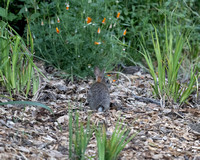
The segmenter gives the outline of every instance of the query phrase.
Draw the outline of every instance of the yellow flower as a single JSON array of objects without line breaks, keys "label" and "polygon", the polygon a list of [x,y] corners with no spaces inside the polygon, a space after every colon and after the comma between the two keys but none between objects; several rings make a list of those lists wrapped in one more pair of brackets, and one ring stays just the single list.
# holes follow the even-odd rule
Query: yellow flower
[{"label": "yellow flower", "polygon": [[56,28],[56,32],[59,34],[60,31],[59,30],[57,26]]},{"label": "yellow flower", "polygon": [[102,22],[104,24],[105,24],[106,18],[104,18]]},{"label": "yellow flower", "polygon": [[92,19],[93,18],[88,17],[86,18],[87,24],[91,23]]},{"label": "yellow flower", "polygon": [[120,14],[120,12],[117,13],[117,18],[119,18]]}]

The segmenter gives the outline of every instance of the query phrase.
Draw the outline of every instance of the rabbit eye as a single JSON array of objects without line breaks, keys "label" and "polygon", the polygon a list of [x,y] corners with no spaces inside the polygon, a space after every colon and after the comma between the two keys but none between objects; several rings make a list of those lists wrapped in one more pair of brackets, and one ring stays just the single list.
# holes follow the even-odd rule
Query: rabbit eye
[{"label": "rabbit eye", "polygon": [[106,83],[110,83],[110,82],[107,78]]}]

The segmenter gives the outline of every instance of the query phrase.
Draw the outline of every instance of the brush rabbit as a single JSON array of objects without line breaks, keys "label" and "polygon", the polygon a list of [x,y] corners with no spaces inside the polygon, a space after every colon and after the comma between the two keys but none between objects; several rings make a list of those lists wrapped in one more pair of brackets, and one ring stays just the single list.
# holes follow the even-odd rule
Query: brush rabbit
[{"label": "brush rabbit", "polygon": [[109,85],[105,78],[104,74],[104,70],[102,71],[97,67],[95,67],[94,72],[94,73],[96,77],[96,81],[91,87],[88,92],[87,98],[88,104],[89,102],[89,107],[93,110],[104,111],[108,110],[110,107],[110,98],[109,89]]}]

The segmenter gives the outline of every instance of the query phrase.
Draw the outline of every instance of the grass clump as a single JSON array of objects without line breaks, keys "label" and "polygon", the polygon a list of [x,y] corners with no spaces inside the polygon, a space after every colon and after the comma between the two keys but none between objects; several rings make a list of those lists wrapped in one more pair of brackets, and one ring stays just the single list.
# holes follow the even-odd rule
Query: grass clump
[{"label": "grass clump", "polygon": [[30,94],[34,95],[35,94],[37,90],[39,85],[38,72],[39,71],[33,62],[34,47],[33,46],[33,39],[31,34],[30,29],[28,29],[27,40],[27,45],[30,46],[30,52],[29,50],[26,46],[23,40],[15,31],[11,26],[3,21],[1,21],[0,24],[0,81],[2,85],[6,87],[7,90],[10,94],[10,96],[13,96],[17,94],[20,94],[26,97]]},{"label": "grass clump", "polygon": [[84,127],[83,122],[79,122],[79,114],[76,110],[74,116],[73,114],[71,109],[70,108],[69,115],[69,125],[68,123],[69,129],[69,158],[75,160],[73,159],[81,160],[88,159],[92,159],[95,157],[93,156],[86,156],[85,153],[86,150],[92,135],[95,131],[96,141],[97,139],[98,159],[101,160],[113,160],[117,159],[120,153],[124,148],[136,135],[137,134],[134,134],[129,137],[130,130],[125,127],[121,127],[123,126],[117,122],[115,129],[111,136],[111,138],[107,138],[105,125],[101,126],[103,127],[97,128],[93,124],[91,128],[90,119],[90,117],[88,117],[87,123]]},{"label": "grass clump", "polygon": [[[69,158],[74,160],[74,159],[78,160],[82,160],[86,159],[86,157],[85,153],[86,149],[91,137],[94,130],[94,127],[91,127],[90,124],[90,120],[89,116],[88,119],[87,124],[85,129],[83,123],[79,121],[79,115],[77,111],[76,110],[75,116],[72,115],[72,111],[70,109],[69,116]],[[74,116],[74,120],[73,118]]]},{"label": "grass clump", "polygon": [[184,85],[179,82],[178,77],[178,73],[180,69],[181,64],[184,58],[185,58],[183,54],[183,48],[185,43],[185,39],[183,34],[178,33],[174,36],[171,30],[168,33],[167,23],[165,19],[165,45],[161,48],[156,27],[154,27],[155,31],[155,36],[152,32],[152,42],[154,47],[154,51],[157,62],[157,69],[154,69],[154,66],[148,50],[143,46],[144,57],[146,61],[149,68],[150,73],[153,78],[154,82],[154,84],[152,85],[155,95],[160,98],[162,102],[161,106],[165,106],[165,100],[169,100],[171,102],[177,102],[181,104],[183,104],[194,90],[194,85],[196,81],[198,75],[195,75],[196,71],[196,69],[191,67],[190,81],[189,83]]},{"label": "grass clump", "polygon": [[97,129],[96,134],[97,143],[98,151],[98,159],[101,160],[116,160],[119,156],[120,153],[124,148],[136,135],[136,134],[131,135],[128,139],[128,136],[131,130],[127,130],[127,128],[126,127],[122,127],[122,124],[119,124],[119,122],[116,123],[115,129],[111,136],[111,138],[107,138],[106,133],[106,129],[104,124],[101,129]]}]

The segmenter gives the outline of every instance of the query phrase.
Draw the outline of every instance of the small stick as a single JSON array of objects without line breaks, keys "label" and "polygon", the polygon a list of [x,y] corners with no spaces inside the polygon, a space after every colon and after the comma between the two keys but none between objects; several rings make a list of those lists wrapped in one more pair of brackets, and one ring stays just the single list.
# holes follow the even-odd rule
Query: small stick
[{"label": "small stick", "polygon": [[139,101],[149,103],[153,103],[158,105],[161,106],[161,103],[160,102],[153,99],[139,96],[137,96],[133,94],[134,98]]}]

